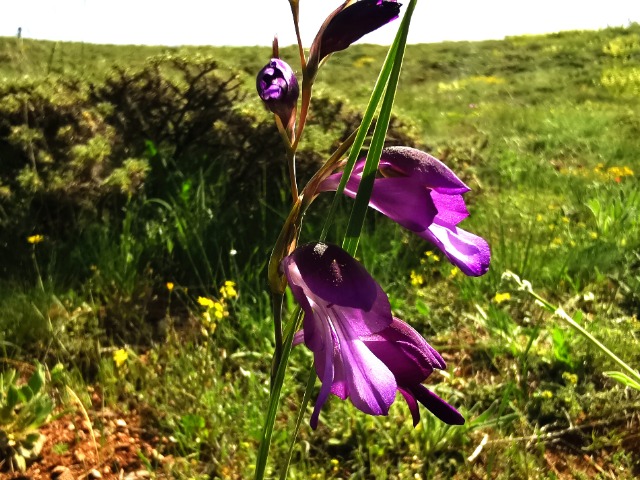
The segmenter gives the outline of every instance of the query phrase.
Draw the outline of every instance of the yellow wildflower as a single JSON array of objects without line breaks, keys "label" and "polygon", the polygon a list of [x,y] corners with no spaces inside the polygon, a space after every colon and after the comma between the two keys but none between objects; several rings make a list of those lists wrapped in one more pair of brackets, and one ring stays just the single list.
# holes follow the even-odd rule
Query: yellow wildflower
[{"label": "yellow wildflower", "polygon": [[38,235],[33,235],[26,238],[27,242],[31,244],[37,244],[43,241],[44,240],[44,236],[40,234],[36,234]]},{"label": "yellow wildflower", "polygon": [[424,279],[422,275],[421,274],[417,274],[416,272],[412,270],[410,274],[410,279],[411,285],[416,287],[424,284]]},{"label": "yellow wildflower", "polygon": [[460,269],[456,267],[453,267],[450,272],[449,277],[450,279],[454,278],[460,273]]},{"label": "yellow wildflower", "polygon": [[502,303],[511,299],[511,296],[509,292],[502,293],[498,292],[494,295],[493,301],[497,304],[498,304]]},{"label": "yellow wildflower", "polygon": [[214,316],[218,319],[222,319],[223,317],[228,315],[228,313],[225,308],[224,304],[220,302],[215,302],[213,306],[214,314]]},{"label": "yellow wildflower", "polygon": [[174,287],[174,283],[172,282],[167,282],[166,285],[166,287],[169,292],[173,291]]},{"label": "yellow wildflower", "polygon": [[440,259],[441,258],[432,251],[428,251],[424,253],[428,258],[434,262],[438,262]]},{"label": "yellow wildflower", "polygon": [[121,368],[128,359],[128,354],[127,350],[123,349],[119,349],[113,352],[113,360],[115,363],[117,368]]},{"label": "yellow wildflower", "polygon": [[228,299],[233,299],[239,297],[236,288],[236,283],[228,280],[223,283],[225,284],[219,290],[223,298]]},{"label": "yellow wildflower", "polygon": [[594,231],[590,231],[589,234],[592,239],[597,239],[598,237],[598,233]]},{"label": "yellow wildflower", "polygon": [[199,296],[197,300],[197,301],[200,305],[205,307],[209,309],[213,308],[215,303],[212,299],[205,297]]},{"label": "yellow wildflower", "polygon": [[576,385],[578,381],[578,375],[568,372],[563,372],[562,377],[564,380],[571,384]]},{"label": "yellow wildflower", "polygon": [[549,399],[553,398],[553,392],[552,392],[548,390],[545,390],[541,392],[540,395],[542,398]]}]

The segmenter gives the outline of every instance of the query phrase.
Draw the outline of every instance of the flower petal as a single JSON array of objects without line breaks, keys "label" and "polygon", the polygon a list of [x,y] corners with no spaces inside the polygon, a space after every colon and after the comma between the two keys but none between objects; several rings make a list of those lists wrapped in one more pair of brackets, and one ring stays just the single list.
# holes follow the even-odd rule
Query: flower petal
[{"label": "flower petal", "polygon": [[464,200],[461,195],[452,195],[442,194],[433,190],[429,193],[437,211],[437,219],[438,223],[456,225],[469,216]]},{"label": "flower petal", "polygon": [[379,358],[384,362],[394,375],[399,385],[408,385],[421,383],[436,369],[445,369],[446,365],[439,353],[429,345],[423,337],[414,329],[406,323],[394,317],[391,325],[379,333],[363,338],[365,345]]},{"label": "flower petal", "polygon": [[463,425],[465,421],[464,417],[452,406],[424,386],[420,384],[409,389],[414,396],[414,397],[438,418],[445,423],[452,425]]},{"label": "flower petal", "polygon": [[336,363],[334,379],[334,385],[338,384],[336,390],[344,392],[350,399],[354,406],[365,413],[373,415],[386,415],[395,398],[397,387],[397,383],[393,374],[381,360],[373,354],[351,329],[347,319],[336,318],[333,323],[335,327],[340,348],[340,356],[334,359]]},{"label": "flower petal", "polygon": [[422,232],[415,232],[420,236],[433,243],[446,255],[448,259],[464,273],[469,276],[480,276],[486,273],[489,267],[491,254],[488,243],[482,238],[454,226],[441,225],[437,223],[432,223],[428,229]]},{"label": "flower petal", "polygon": [[452,170],[439,160],[423,151],[409,147],[399,146],[385,148],[382,153],[379,169],[390,176],[402,175],[412,178],[427,187],[443,194],[463,194],[471,189],[459,179]]},{"label": "flower petal", "polygon": [[318,242],[304,245],[297,248],[289,257],[285,258],[285,274],[289,270],[286,265],[293,264],[297,266],[301,278],[308,290],[306,294],[311,293],[328,303],[366,310],[370,310],[379,299],[379,288],[376,282],[368,273],[365,268],[345,251],[337,246]]}]

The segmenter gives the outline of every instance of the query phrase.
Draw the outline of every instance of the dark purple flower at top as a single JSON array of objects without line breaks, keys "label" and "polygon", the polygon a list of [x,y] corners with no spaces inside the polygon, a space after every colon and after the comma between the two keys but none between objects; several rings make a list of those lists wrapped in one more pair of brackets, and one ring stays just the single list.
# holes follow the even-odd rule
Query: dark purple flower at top
[{"label": "dark purple flower at top", "polygon": [[394,0],[361,0],[349,5],[346,2],[329,15],[320,29],[311,46],[307,68],[307,72],[311,77],[315,76],[319,63],[328,55],[345,49],[365,35],[398,18],[401,4]]},{"label": "dark purple flower at top", "polygon": [[304,310],[303,330],[296,335],[295,344],[303,341],[314,354],[316,370],[322,385],[310,422],[313,429],[317,428],[319,412],[331,392],[343,400],[349,398],[355,407],[370,415],[386,415],[398,392],[402,393],[410,407],[415,423],[419,420],[417,401],[422,403],[444,422],[461,425],[465,421],[457,411],[420,384],[437,368],[443,369],[446,365],[440,356],[416,331],[400,320],[392,317],[389,301],[385,293],[359,262],[339,247],[322,243],[312,243],[300,247],[282,261],[282,267],[294,296]]},{"label": "dark purple flower at top", "polygon": [[[447,257],[456,266],[467,275],[480,276],[487,272],[490,262],[490,248],[484,239],[456,226],[469,215],[461,195],[470,190],[447,166],[427,153],[408,147],[391,147],[383,150],[379,166],[382,177],[375,179],[374,186],[369,205],[401,225],[436,245]],[[357,193],[364,167],[365,159],[361,159],[356,164],[343,193],[353,198]],[[320,184],[319,191],[336,191],[342,174],[338,173],[330,176]]]},{"label": "dark purple flower at top", "polygon": [[296,77],[291,67],[285,62],[277,58],[272,58],[268,64],[261,70],[257,76],[256,83],[257,90],[260,97],[271,111],[279,117],[285,127],[291,127],[295,120],[295,114],[296,106],[299,95],[299,85]]}]

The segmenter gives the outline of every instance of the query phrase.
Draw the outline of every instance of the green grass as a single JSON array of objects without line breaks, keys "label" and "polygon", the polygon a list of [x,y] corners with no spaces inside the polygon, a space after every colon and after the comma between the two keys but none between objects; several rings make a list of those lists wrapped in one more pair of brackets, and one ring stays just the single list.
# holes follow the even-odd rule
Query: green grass
[{"label": "green grass", "polygon": [[[413,430],[407,407],[398,401],[387,418],[369,418],[335,397],[326,404],[317,432],[303,424],[293,458],[290,479],[555,478],[570,471],[576,478],[635,478],[639,473],[637,411],[640,397],[601,374],[615,367],[604,355],[501,278],[508,269],[531,281],[535,290],[571,314],[582,312],[582,325],[633,366],[640,365],[637,346],[640,329],[640,197],[636,186],[640,168],[640,102],[633,72],[640,67],[639,25],[625,28],[508,38],[502,41],[409,45],[394,110],[416,140],[452,167],[473,189],[466,197],[471,214],[462,227],[487,238],[492,248],[492,268],[483,278],[463,278],[432,247],[378,215],[368,215],[359,256],[389,295],[395,314],[414,325],[447,358],[449,370],[433,379],[439,393],[459,407],[469,420],[465,427],[446,427],[423,410],[422,424]],[[148,410],[148,428],[176,440],[164,447],[177,461],[156,473],[177,478],[251,478],[268,394],[268,379],[273,343],[265,275],[266,253],[286,213],[287,192],[266,193],[279,174],[260,169],[259,205],[247,206],[223,201],[230,186],[222,168],[186,174],[177,164],[163,197],[134,197],[106,212],[112,229],[94,221],[75,239],[61,237],[15,252],[23,267],[0,285],[0,346],[5,358],[67,364],[69,384],[99,383],[108,407]],[[102,82],[114,64],[135,69],[159,53],[207,54],[234,70],[250,95],[255,73],[270,55],[267,48],[181,48],[83,45],[2,38],[0,42],[0,82],[11,84],[23,78],[78,79],[85,84]],[[360,45],[334,55],[320,73],[315,93],[339,97],[348,107],[364,108],[384,56],[383,47]],[[272,447],[271,468],[283,462],[312,357],[300,346],[293,353]],[[219,297],[218,288],[226,278],[238,282],[239,298],[227,304],[229,315],[217,321],[215,330],[205,323],[198,296]],[[327,203],[321,198],[305,220],[304,241],[317,238]],[[319,150],[335,140],[332,130],[310,130],[306,146]],[[346,227],[346,199],[329,237],[337,242]],[[111,352],[125,345],[131,353],[123,369],[115,365]],[[237,109],[256,110],[255,98],[249,97]],[[294,63],[297,51],[285,47],[282,56]],[[510,298],[499,303],[496,294],[509,292]],[[587,454],[603,471],[584,461]],[[176,283],[170,293],[165,282]],[[467,459],[482,445],[473,461]]]}]

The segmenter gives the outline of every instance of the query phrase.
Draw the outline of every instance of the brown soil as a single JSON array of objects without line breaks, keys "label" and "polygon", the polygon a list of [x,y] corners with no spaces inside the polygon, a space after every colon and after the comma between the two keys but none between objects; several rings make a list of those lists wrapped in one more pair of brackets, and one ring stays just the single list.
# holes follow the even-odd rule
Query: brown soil
[{"label": "brown soil", "polygon": [[106,408],[96,412],[89,412],[91,423],[80,413],[67,414],[50,422],[40,430],[46,438],[40,457],[34,462],[29,463],[26,472],[8,472],[0,473],[0,478],[10,480],[39,480],[43,479],[72,480],[98,479],[111,480],[129,480],[149,478],[150,474],[146,467],[151,464],[155,466],[168,460],[158,453],[152,445],[160,442],[154,438],[147,441],[140,426],[141,418],[135,411],[122,416]]}]

